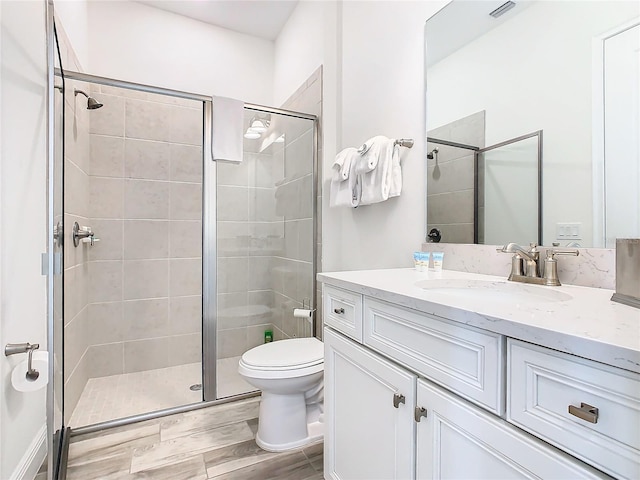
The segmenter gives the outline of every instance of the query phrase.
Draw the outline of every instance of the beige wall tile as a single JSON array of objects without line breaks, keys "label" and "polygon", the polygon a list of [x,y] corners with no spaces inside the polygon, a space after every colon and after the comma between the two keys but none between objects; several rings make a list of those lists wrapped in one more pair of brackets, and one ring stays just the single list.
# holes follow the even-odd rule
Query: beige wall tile
[{"label": "beige wall tile", "polygon": [[64,346],[65,372],[67,378],[76,367],[84,354],[88,346],[87,338],[88,334],[88,308],[83,308],[64,328],[64,335],[65,339]]},{"label": "beige wall tile", "polygon": [[464,191],[434,195],[428,195],[427,208],[427,217],[431,223],[447,224],[454,223],[473,223],[474,205],[473,190]]},{"label": "beige wall tile", "polygon": [[248,281],[248,257],[233,257],[231,258],[218,258],[218,265],[217,279],[218,285],[218,292],[223,293],[246,292]]},{"label": "beige wall tile", "polygon": [[121,260],[123,255],[122,251],[123,245],[123,220],[104,220],[92,219],[90,225],[96,237],[99,241],[95,242],[93,246],[88,246],[84,244],[89,255],[89,259],[93,261],[98,260]]},{"label": "beige wall tile", "polygon": [[202,256],[202,223],[198,221],[171,221],[169,229],[169,243],[170,247],[169,256],[176,258],[189,258]]},{"label": "beige wall tile", "polygon": [[464,157],[444,163],[440,163],[436,166],[428,166],[427,189],[430,195],[470,189],[474,189],[474,162],[473,155],[468,155]]},{"label": "beige wall tile", "polygon": [[298,243],[298,259],[303,261],[310,262],[314,261],[313,252],[314,247],[313,228],[313,222],[311,219],[299,220]]},{"label": "beige wall tile", "polygon": [[169,219],[169,194],[170,184],[166,182],[149,181],[139,180],[124,180],[124,214],[126,219]]},{"label": "beige wall tile", "polygon": [[66,425],[69,425],[69,421],[72,413],[76,406],[89,378],[88,373],[89,367],[87,358],[85,355],[75,369],[64,373],[67,377],[64,384],[64,391],[65,421]]},{"label": "beige wall tile", "polygon": [[124,340],[123,308],[122,302],[97,303],[89,304],[88,309],[89,314],[88,319],[88,324],[87,341],[89,345],[108,343],[120,342]]},{"label": "beige wall tile", "polygon": [[169,366],[169,337],[151,339],[134,341],[124,343],[124,371],[127,373],[163,368]]},{"label": "beige wall tile", "polygon": [[89,347],[88,354],[89,372],[90,378],[115,375],[124,373],[123,360],[123,343],[111,343],[109,344],[93,345]]},{"label": "beige wall tile", "polygon": [[227,162],[216,162],[216,179],[218,187],[221,186],[241,186],[245,187],[249,185],[249,175],[250,159],[256,154],[246,153],[244,155],[243,161],[239,163]]},{"label": "beige wall tile", "polygon": [[257,325],[247,327],[247,341],[246,346],[247,350],[248,350],[257,346],[264,344],[265,331],[269,330],[273,333],[274,328],[272,324],[266,323],[267,324]]},{"label": "beige wall tile", "polygon": [[240,256],[247,255],[251,246],[251,238],[249,234],[249,224],[245,222],[233,222],[219,221],[217,224],[217,242],[218,256],[223,257]]},{"label": "beige wall tile", "polygon": [[64,270],[64,280],[65,297],[64,308],[64,320],[66,324],[72,320],[87,304],[89,300],[89,265],[85,263]]},{"label": "beige wall tile", "polygon": [[170,217],[173,220],[201,220],[202,216],[202,186],[199,184],[177,183],[171,183],[171,194]]},{"label": "beige wall tile", "polygon": [[274,222],[282,219],[282,217],[276,213],[276,200],[275,196],[276,192],[274,189],[252,188],[249,191],[249,221],[270,222]]},{"label": "beige wall tile", "polygon": [[313,271],[311,263],[301,262],[297,262],[297,290],[295,298],[297,301],[301,302],[305,299],[310,300],[312,296],[314,286],[313,283]]},{"label": "beige wall tile", "polygon": [[145,259],[157,259],[166,258],[169,253],[169,222],[156,220],[124,220],[124,260]]},{"label": "beige wall tile", "polygon": [[218,358],[227,358],[242,355],[247,349],[246,328],[237,328],[239,329],[221,330],[217,331],[218,341]]},{"label": "beige wall tile", "polygon": [[202,263],[201,259],[170,259],[170,293],[172,297],[175,296],[202,295]]},{"label": "beige wall tile", "polygon": [[169,142],[171,137],[172,121],[171,117],[174,113],[175,108],[169,105],[128,98],[126,101],[126,137],[130,138],[161,141]]},{"label": "beige wall tile", "polygon": [[169,335],[169,303],[168,298],[155,298],[151,299],[126,301],[123,304],[123,319],[125,326],[125,330],[124,337],[125,341],[162,337]]},{"label": "beige wall tile", "polygon": [[132,178],[154,180],[168,180],[170,176],[171,145],[167,143],[154,141],[142,140],[127,138],[125,142],[125,153],[124,176],[128,178]]},{"label": "beige wall tile", "polygon": [[68,160],[65,160],[65,186],[64,190],[65,212],[76,216],[85,217],[89,216],[90,181],[90,177],[76,165]]},{"label": "beige wall tile", "polygon": [[193,333],[198,333],[202,331],[202,296],[188,296],[186,297],[171,297],[169,301],[170,305],[169,315],[170,327],[170,335]]},{"label": "beige wall tile", "polygon": [[203,164],[202,149],[200,146],[196,146],[172,144],[170,152],[170,179],[174,181],[191,182],[202,183],[203,177]]},{"label": "beige wall tile", "polygon": [[[125,116],[125,103],[122,97],[104,94],[101,94],[95,98],[104,105],[101,108],[91,111],[90,124],[89,133],[104,135],[117,136],[124,136]],[[79,96],[77,100],[79,107],[82,100],[82,106],[86,107],[86,98]]]},{"label": "beige wall tile", "polygon": [[283,163],[275,159],[273,155],[254,154],[249,154],[249,185],[256,187],[275,188],[275,183],[282,180],[284,177]]},{"label": "beige wall tile", "polygon": [[65,115],[65,157],[78,165],[84,172],[89,173],[89,113],[84,107],[79,105],[77,109],[73,102],[67,104],[68,108]]},{"label": "beige wall tile", "polygon": [[90,206],[89,210],[91,218],[122,218],[123,214],[123,180],[121,179],[98,177],[90,177]]},{"label": "beige wall tile", "polygon": [[249,257],[249,272],[247,286],[248,290],[268,290],[272,285],[270,274],[272,267],[272,257],[268,256],[262,257],[253,257]]},{"label": "beige wall tile", "polygon": [[217,217],[218,221],[247,221],[249,217],[248,214],[249,209],[248,204],[248,189],[243,187],[231,187],[219,186],[217,189]]},{"label": "beige wall tile", "polygon": [[283,257],[291,259],[299,259],[299,234],[300,220],[290,220],[285,222],[284,223],[284,248]]},{"label": "beige wall tile", "polygon": [[180,335],[169,337],[169,361],[170,365],[180,365],[201,362],[202,360],[202,341],[200,333],[193,333],[195,334]]},{"label": "beige wall tile", "polygon": [[169,260],[129,260],[124,262],[124,281],[123,300],[129,300],[164,297],[168,296]]},{"label": "beige wall tile", "polygon": [[178,143],[202,146],[203,138],[203,114],[201,108],[197,109],[178,107],[173,107],[170,118],[171,126],[169,140],[174,143]]},{"label": "beige wall tile", "polygon": [[298,178],[313,172],[313,133],[311,128],[299,137],[290,142],[287,142],[285,150],[285,174],[287,178]]},{"label": "beige wall tile", "polygon": [[124,139],[121,137],[116,137],[90,134],[90,153],[89,174],[93,176],[122,177],[124,170]]},{"label": "beige wall tile", "polygon": [[122,300],[123,290],[123,266],[122,261],[99,261],[97,262],[89,262],[89,302],[93,303],[119,301]]}]

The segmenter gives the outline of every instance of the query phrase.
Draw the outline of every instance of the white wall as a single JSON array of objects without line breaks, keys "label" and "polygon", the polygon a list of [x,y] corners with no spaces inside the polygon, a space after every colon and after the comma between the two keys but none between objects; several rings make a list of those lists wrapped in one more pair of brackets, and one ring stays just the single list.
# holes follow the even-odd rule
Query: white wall
[{"label": "white wall", "polygon": [[[88,42],[88,2],[84,0],[54,0],[56,24],[57,29],[62,24],[68,37],[70,42],[74,47],[74,52],[81,66],[87,66],[89,61]],[[76,70],[75,65],[70,65],[67,58],[63,58],[64,68]],[[60,38],[60,29],[58,33]]]},{"label": "white wall", "polygon": [[324,64],[325,50],[325,45],[324,41],[326,30],[325,14],[327,10],[335,7],[332,2],[300,1],[292,13],[287,22],[275,41],[274,70],[274,90],[273,103],[277,106],[282,105],[320,65]]},{"label": "white wall", "polygon": [[[543,192],[543,232],[545,245],[555,241],[556,222],[581,222],[583,245],[591,245],[592,215],[591,145],[592,121],[591,101],[592,95],[592,38],[637,14],[638,2],[616,2],[614,9],[609,2],[537,2],[526,10],[430,68],[428,73],[429,97],[429,129],[437,127],[481,110],[486,110],[486,146],[538,130],[544,129]],[[515,43],[504,40],[513,38],[521,39]],[[474,75],[468,75],[469,67],[474,69]],[[567,24],[571,27],[568,35]]]},{"label": "white wall", "polygon": [[[46,349],[46,280],[41,274],[40,254],[46,251],[46,67],[45,2],[1,1],[0,6],[1,15],[0,130],[2,139],[0,158],[0,343],[23,342],[40,343],[41,349]],[[0,449],[0,479],[11,479],[21,473],[29,474],[29,456],[34,454],[33,442],[44,439],[46,407],[45,389],[29,393],[19,393],[10,386],[11,371],[15,365],[26,358],[23,354],[7,358],[0,354]],[[34,458],[36,472],[43,458]]]},{"label": "white wall", "polygon": [[88,5],[88,47],[89,57],[84,65],[87,72],[96,75],[201,94],[227,96],[241,99],[249,103],[272,104],[274,42],[238,33],[134,2],[91,1]]},{"label": "white wall", "polygon": [[[329,194],[324,195],[323,214],[323,267],[324,271],[407,266],[412,265],[412,252],[418,249],[424,238],[426,222],[425,195],[424,48],[424,26],[426,19],[443,6],[447,1],[394,1],[364,2],[343,2],[339,27],[342,40],[338,71],[339,75],[338,112],[340,127],[338,134],[337,149],[360,145],[371,136],[382,134],[391,137],[414,138],[415,147],[402,153],[403,175],[403,190],[401,196],[382,203],[356,208],[328,208]],[[332,157],[327,150],[324,163],[324,189],[328,194]]]}]

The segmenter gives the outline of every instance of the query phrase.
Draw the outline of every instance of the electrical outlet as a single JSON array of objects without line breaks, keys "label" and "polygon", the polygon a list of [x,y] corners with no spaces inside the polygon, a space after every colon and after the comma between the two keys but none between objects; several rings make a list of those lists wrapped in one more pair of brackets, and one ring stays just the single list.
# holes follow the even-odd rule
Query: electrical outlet
[{"label": "electrical outlet", "polygon": [[577,222],[572,223],[556,223],[556,239],[561,240],[582,240],[581,231],[581,223]]}]

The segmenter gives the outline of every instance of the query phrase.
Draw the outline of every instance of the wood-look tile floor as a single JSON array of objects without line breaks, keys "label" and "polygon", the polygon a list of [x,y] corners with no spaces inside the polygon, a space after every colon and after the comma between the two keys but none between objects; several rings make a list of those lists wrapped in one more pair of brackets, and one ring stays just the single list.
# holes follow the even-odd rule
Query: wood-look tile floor
[{"label": "wood-look tile floor", "polygon": [[259,399],[249,399],[147,421],[94,433],[72,437],[69,450],[67,480],[137,480],[141,479],[168,480],[216,479],[221,480],[323,480],[323,444],[319,443],[302,449],[284,453],[271,453],[262,450],[255,444]]}]

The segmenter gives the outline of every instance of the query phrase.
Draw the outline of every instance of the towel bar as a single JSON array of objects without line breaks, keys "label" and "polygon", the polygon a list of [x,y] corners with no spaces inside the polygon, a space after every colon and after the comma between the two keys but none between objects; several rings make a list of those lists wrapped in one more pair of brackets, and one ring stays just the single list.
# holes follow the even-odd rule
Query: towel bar
[{"label": "towel bar", "polygon": [[414,140],[412,139],[398,139],[396,140],[395,140],[394,144],[399,146],[408,148],[412,148],[414,144]]}]

